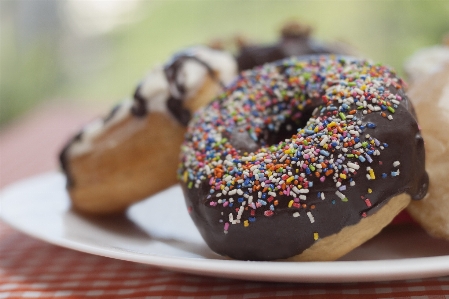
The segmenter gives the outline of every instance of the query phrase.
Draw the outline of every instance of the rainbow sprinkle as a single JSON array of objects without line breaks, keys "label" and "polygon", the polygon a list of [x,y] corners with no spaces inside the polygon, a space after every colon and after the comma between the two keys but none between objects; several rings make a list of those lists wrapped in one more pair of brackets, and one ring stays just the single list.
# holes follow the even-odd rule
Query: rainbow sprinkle
[{"label": "rainbow sprinkle", "polygon": [[[292,217],[301,217],[299,212],[302,208],[312,224],[316,221],[314,214],[314,205],[308,204],[307,199],[312,196],[334,203],[336,199],[344,202],[357,199],[347,198],[345,191],[356,185],[355,175],[360,174],[358,179],[377,180],[376,174],[370,166],[375,156],[379,156],[389,145],[371,136],[376,130],[376,123],[362,121],[359,116],[374,113],[391,120],[402,99],[399,95],[392,93],[389,85],[399,89],[402,83],[389,68],[362,60],[321,57],[309,60],[288,59],[276,64],[268,64],[242,73],[223,95],[219,97],[206,108],[195,114],[190,124],[182,150],[179,177],[190,188],[204,188],[204,183],[210,188],[206,204],[212,208],[223,208],[223,225],[225,234],[233,224],[241,224],[245,227],[256,225],[258,217],[274,217],[278,208],[290,208]],[[267,145],[266,137],[281,130],[291,130],[292,134],[287,139]],[[319,185],[330,180],[336,185],[333,198],[319,191]],[[302,127],[296,130],[290,125],[285,125],[288,118],[297,123],[303,120],[305,111],[313,111],[312,115]],[[238,148],[232,144],[237,135],[246,136],[246,142]],[[400,161],[395,161],[389,178],[398,177]],[[372,205],[369,199],[362,199],[368,208]],[[318,231],[312,238],[319,240]],[[364,211],[359,217],[367,217]]]}]

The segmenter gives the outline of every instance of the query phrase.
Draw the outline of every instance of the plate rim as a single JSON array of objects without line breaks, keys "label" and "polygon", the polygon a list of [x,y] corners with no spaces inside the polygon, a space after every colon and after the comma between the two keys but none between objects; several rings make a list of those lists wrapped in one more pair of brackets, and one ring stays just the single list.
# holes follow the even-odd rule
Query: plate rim
[{"label": "plate rim", "polygon": [[[154,266],[165,269],[185,273],[215,277],[278,282],[333,283],[356,282],[366,282],[413,279],[435,277],[449,274],[449,255],[424,257],[376,260],[346,261],[316,262],[270,261],[244,261],[221,259],[195,258],[141,253],[117,247],[110,247],[83,243],[65,238],[55,238],[25,228],[4,212],[4,200],[17,189],[40,180],[53,180],[60,179],[64,175],[58,171],[52,171],[22,179],[1,189],[0,194],[0,220],[17,230],[32,237],[54,245],[90,254]],[[384,266],[388,262],[388,267]],[[325,273],[321,270],[325,268]]]}]

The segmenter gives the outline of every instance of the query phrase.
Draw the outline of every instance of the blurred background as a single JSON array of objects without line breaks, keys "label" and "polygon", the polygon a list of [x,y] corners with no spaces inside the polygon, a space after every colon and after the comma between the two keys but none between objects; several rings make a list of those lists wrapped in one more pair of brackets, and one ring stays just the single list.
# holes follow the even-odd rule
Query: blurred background
[{"label": "blurred background", "polygon": [[158,63],[166,61],[170,55],[184,47],[207,42],[219,38],[231,38],[237,34],[245,35],[254,42],[274,42],[279,36],[279,30],[284,22],[293,19],[312,26],[314,36],[323,41],[342,41],[348,43],[365,56],[392,66],[401,74],[404,60],[418,49],[440,43],[444,34],[449,32],[449,1],[258,1],[240,0],[217,1],[97,0],[0,0],[0,129],[27,111],[46,102],[70,103],[91,105],[97,103],[109,106],[132,94],[136,85],[149,68]]}]

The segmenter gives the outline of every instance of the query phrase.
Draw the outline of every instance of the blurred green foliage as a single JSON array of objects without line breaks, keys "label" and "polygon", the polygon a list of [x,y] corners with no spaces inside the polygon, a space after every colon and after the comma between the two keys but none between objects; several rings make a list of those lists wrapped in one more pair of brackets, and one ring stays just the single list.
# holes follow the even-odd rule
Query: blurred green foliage
[{"label": "blurred green foliage", "polygon": [[[391,65],[400,72],[405,59],[420,48],[440,43],[442,36],[449,31],[449,1],[272,1],[250,0],[205,1],[144,1],[135,15],[135,21],[119,27],[110,33],[96,37],[101,43],[89,42],[81,50],[92,54],[67,64],[60,61],[71,61],[69,57],[61,57],[72,53],[48,45],[58,45],[58,41],[49,42],[44,39],[39,39],[25,49],[20,49],[14,38],[14,28],[2,28],[2,39],[0,55],[0,125],[44,99],[54,99],[115,102],[132,93],[136,84],[150,67],[166,60],[172,53],[188,46],[206,42],[218,38],[229,38],[237,34],[243,34],[258,42],[272,42],[277,38],[279,29],[286,20],[295,19],[313,26],[315,37],[324,41],[345,41],[369,58]],[[104,62],[96,67],[85,67],[90,64],[95,65],[100,59]]]},{"label": "blurred green foliage", "polygon": [[30,108],[35,104],[41,101],[46,97],[52,95],[58,88],[59,67],[53,58],[54,52],[43,44],[39,43],[21,53],[13,48],[7,48],[2,50],[0,58],[1,65],[0,82],[0,125],[12,119],[16,116]]}]

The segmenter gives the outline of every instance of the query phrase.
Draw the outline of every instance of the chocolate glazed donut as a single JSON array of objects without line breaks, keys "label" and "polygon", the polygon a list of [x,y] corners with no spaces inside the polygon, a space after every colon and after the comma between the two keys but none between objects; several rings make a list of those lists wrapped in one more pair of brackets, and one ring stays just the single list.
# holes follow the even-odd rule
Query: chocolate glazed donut
[{"label": "chocolate glazed donut", "polygon": [[337,259],[376,234],[413,199],[421,199],[427,192],[428,178],[425,168],[424,143],[410,102],[402,88],[402,81],[387,67],[348,57],[317,56],[304,58],[292,58],[243,72],[224,94],[196,114],[189,125],[181,154],[181,162],[178,173],[191,217],[210,248],[219,254],[242,260],[269,260],[291,258],[302,260],[330,260]]}]

